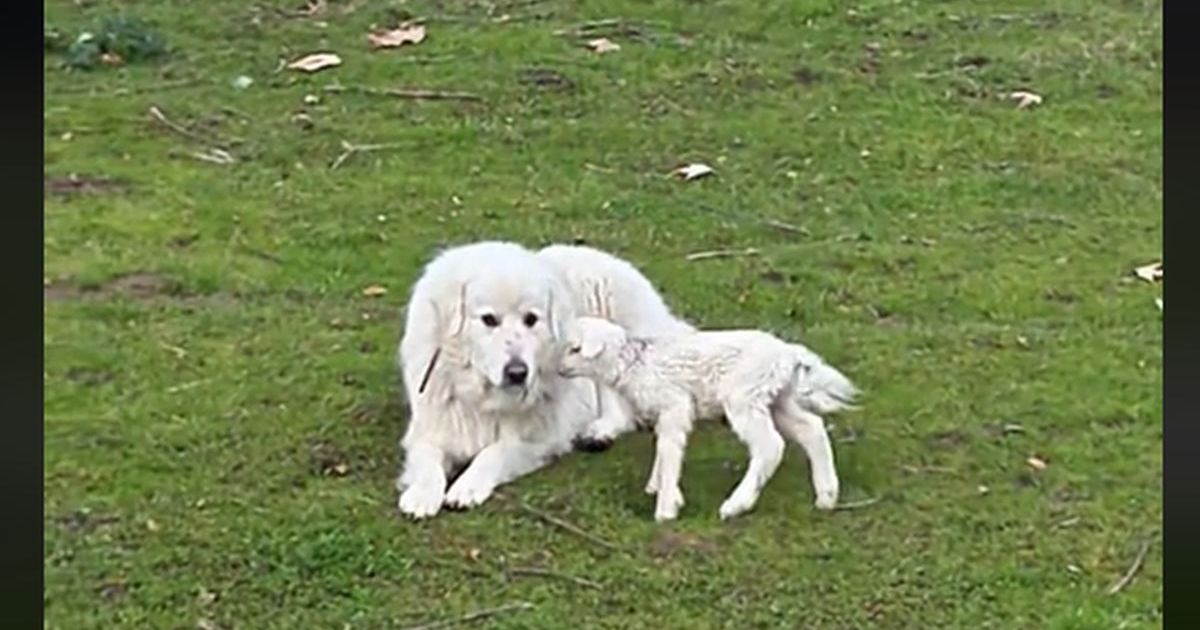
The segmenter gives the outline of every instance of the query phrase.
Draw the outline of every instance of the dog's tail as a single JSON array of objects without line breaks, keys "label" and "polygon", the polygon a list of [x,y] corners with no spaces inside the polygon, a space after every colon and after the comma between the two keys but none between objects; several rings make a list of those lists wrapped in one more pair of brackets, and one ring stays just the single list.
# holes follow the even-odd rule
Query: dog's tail
[{"label": "dog's tail", "polygon": [[856,386],[843,374],[807,348],[797,345],[796,360],[793,381],[794,400],[802,407],[817,414],[826,414],[854,408],[854,403],[860,392]]}]

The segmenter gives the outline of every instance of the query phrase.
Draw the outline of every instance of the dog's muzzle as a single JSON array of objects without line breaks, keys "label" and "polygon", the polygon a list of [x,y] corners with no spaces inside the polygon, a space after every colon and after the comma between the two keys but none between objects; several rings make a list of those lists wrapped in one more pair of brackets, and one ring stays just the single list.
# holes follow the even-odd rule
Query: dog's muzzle
[{"label": "dog's muzzle", "polygon": [[502,373],[503,379],[503,385],[507,387],[521,387],[525,385],[528,379],[529,373],[529,369],[525,362],[519,359],[514,358],[504,365]]}]

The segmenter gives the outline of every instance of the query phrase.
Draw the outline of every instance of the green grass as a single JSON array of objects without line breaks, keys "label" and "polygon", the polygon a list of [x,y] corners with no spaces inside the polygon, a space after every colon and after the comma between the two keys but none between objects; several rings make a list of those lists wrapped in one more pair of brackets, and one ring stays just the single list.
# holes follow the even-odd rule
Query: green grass
[{"label": "green grass", "polygon": [[[903,2],[810,0],[720,1],[554,0],[493,10],[522,19],[489,23],[487,2],[334,0],[314,19],[279,15],[301,3],[55,1],[45,2],[47,25],[72,38],[114,13],[149,19],[172,48],[168,58],[68,72],[59,52],[45,56],[45,211],[45,611],[48,628],[395,628],[523,600],[535,606],[478,623],[489,628],[634,627],[1144,628],[1162,626],[1161,327],[1156,288],[1130,277],[1130,269],[1161,256],[1161,2],[1104,0]],[[679,312],[705,327],[758,326],[806,341],[867,390],[864,409],[834,421],[845,501],[882,496],[872,507],[828,514],[814,512],[804,456],[793,448],[752,515],[723,525],[715,511],[744,468],[744,448],[720,425],[699,430],[688,453],[681,521],[658,527],[641,489],[651,456],[649,435],[629,436],[604,455],[575,454],[510,486],[479,510],[415,524],[397,518],[393,485],[404,418],[393,360],[406,292],[435,246],[484,238],[514,238],[532,246],[580,237],[641,266]],[[364,36],[373,24],[389,26],[406,13],[428,17],[429,39],[415,47],[371,53]],[[608,33],[623,49],[598,57],[555,30],[615,16],[639,29]],[[331,84],[473,91],[485,103],[416,101],[322,89]],[[560,516],[626,549],[613,554],[522,513],[520,500]],[[344,65],[312,76],[277,70],[280,63],[320,49],[340,52]],[[557,579],[505,575],[502,567],[541,567],[602,583],[600,590]],[[714,165],[717,176],[684,184],[664,174],[690,159]],[[1119,595],[1106,595],[1147,539],[1154,542],[1140,572]],[[694,250],[750,247],[761,256],[687,263]],[[344,142],[393,145],[330,169]],[[1004,95],[1019,88],[1045,95],[1042,106],[1020,111]],[[238,162],[219,166],[190,154],[223,146]],[[69,174],[115,181],[63,194]],[[147,114],[153,105],[194,136],[167,131]],[[538,69],[567,77],[571,86],[537,85]],[[804,235],[771,228],[765,220],[803,227]],[[374,283],[390,290],[377,300],[360,293]]]}]

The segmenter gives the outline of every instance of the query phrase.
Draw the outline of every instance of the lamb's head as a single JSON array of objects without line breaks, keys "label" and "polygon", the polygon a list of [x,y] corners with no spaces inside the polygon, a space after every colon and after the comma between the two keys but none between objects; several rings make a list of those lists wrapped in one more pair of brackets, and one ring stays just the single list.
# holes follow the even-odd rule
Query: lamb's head
[{"label": "lamb's head", "polygon": [[607,383],[615,382],[620,374],[620,353],[627,341],[627,332],[618,325],[600,318],[588,317],[580,317],[573,320],[567,328],[563,352],[560,361],[560,374],[567,377],[583,377],[592,378]]}]

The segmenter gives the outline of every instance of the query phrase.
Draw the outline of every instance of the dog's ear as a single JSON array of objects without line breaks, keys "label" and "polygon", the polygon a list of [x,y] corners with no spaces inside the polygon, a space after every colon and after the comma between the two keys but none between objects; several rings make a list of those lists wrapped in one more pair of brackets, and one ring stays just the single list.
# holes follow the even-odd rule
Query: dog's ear
[{"label": "dog's ear", "polygon": [[467,318],[467,283],[463,283],[460,288],[459,297],[453,309],[457,321],[451,336],[455,338],[461,335],[465,329]]}]

